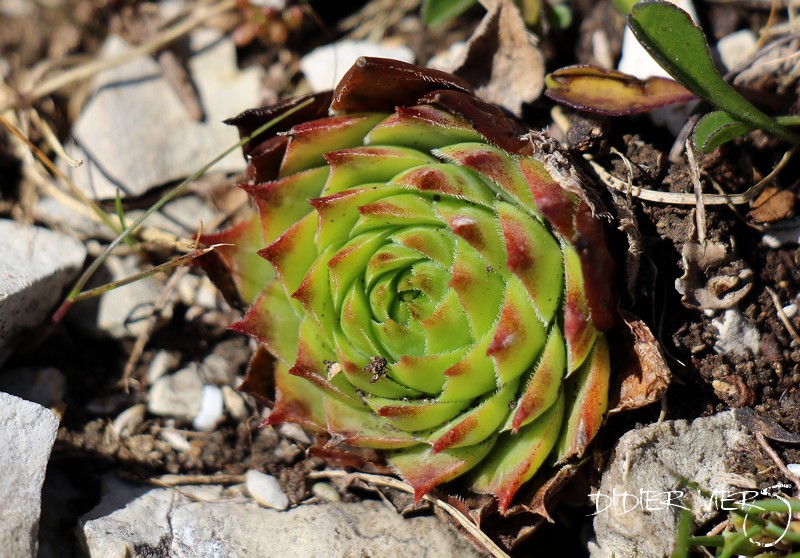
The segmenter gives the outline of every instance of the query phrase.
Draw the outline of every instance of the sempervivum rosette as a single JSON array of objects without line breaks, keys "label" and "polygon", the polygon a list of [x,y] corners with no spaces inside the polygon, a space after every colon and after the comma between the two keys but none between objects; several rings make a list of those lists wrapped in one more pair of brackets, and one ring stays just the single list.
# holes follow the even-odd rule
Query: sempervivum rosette
[{"label": "sempervivum rosette", "polygon": [[[465,83],[447,74],[389,60],[360,59],[334,92],[288,101],[274,107],[247,111],[232,121],[244,134],[300,105],[277,129],[246,146],[251,181],[244,186],[258,206],[259,226],[247,223],[208,242],[238,238],[239,246],[225,254],[252,306],[235,328],[256,338],[275,356],[275,402],[269,423],[292,421],[329,434],[332,443],[383,450],[391,467],[416,490],[417,499],[436,485],[464,475],[473,491],[495,494],[505,511],[516,492],[548,458],[560,462],[580,454],[596,434],[607,406],[610,352],[603,332],[613,323],[610,290],[612,266],[592,205],[550,141],[527,132],[500,110],[475,98]],[[256,244],[271,268],[264,271],[247,251]],[[250,389],[263,381],[247,378]]]}]

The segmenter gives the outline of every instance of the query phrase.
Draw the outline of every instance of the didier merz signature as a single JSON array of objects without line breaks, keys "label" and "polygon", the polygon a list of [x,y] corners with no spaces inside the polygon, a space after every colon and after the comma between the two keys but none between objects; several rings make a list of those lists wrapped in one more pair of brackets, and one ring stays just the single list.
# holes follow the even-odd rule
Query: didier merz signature
[{"label": "didier merz signature", "polygon": [[[753,543],[764,547],[776,545],[783,539],[790,527],[792,518],[792,505],[779,491],[792,486],[781,483],[758,490],[717,490],[699,496],[706,498],[712,508],[721,511],[735,512],[743,518],[743,532],[747,531],[749,514],[757,515],[776,510],[772,505],[769,510],[759,505],[759,501],[763,503],[765,497],[782,504],[779,511],[789,514],[786,524],[781,536],[769,543],[764,543],[750,539]],[[599,492],[589,495],[596,509],[591,515],[606,513],[619,516],[636,511],[654,512],[672,509],[691,510],[684,502],[688,492],[680,489],[664,491],[652,490],[641,488],[636,492],[625,490],[619,490],[615,487],[610,493]]]}]

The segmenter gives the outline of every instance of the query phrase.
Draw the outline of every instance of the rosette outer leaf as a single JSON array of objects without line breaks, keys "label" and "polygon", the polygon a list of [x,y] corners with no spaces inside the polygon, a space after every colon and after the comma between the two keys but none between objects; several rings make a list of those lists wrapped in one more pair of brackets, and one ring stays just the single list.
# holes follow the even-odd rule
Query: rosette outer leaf
[{"label": "rosette outer leaf", "polygon": [[[251,182],[244,186],[254,199],[261,219],[262,255],[273,269],[261,275],[262,290],[243,319],[232,327],[261,341],[276,358],[274,408],[268,422],[294,421],[330,435],[331,443],[384,450],[388,464],[415,489],[417,500],[437,485],[462,476],[473,490],[496,495],[504,512],[517,491],[544,464],[579,457],[600,427],[607,405],[610,365],[604,332],[613,323],[610,289],[613,270],[600,225],[579,185],[558,183],[550,161],[554,144],[523,129],[499,110],[474,98],[466,84],[447,74],[389,60],[360,59],[333,94],[314,97],[317,107],[309,119],[249,145]],[[280,112],[281,108],[247,112],[233,121],[245,133]],[[320,116],[319,101],[330,104],[330,116]]]}]

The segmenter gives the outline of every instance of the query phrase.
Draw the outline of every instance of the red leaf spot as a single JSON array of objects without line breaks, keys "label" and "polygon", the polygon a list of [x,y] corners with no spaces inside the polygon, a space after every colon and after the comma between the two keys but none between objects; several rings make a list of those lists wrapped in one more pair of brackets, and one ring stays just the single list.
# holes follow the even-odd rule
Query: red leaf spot
[{"label": "red leaf spot", "polygon": [[520,167],[532,193],[535,203],[543,215],[553,224],[557,231],[566,237],[571,239],[574,229],[574,221],[576,206],[576,199],[564,190],[538,163],[522,160]]},{"label": "red leaf spot", "polygon": [[516,308],[512,306],[506,306],[503,310],[494,336],[490,344],[487,349],[487,356],[497,356],[512,350],[521,341],[524,336],[520,328],[520,318]]},{"label": "red leaf spot", "polygon": [[507,267],[513,272],[520,274],[533,268],[534,263],[533,256],[530,249],[527,236],[523,228],[519,223],[502,220],[502,227],[506,246],[507,256]]},{"label": "red leaf spot", "polygon": [[477,426],[477,418],[474,416],[470,416],[456,425],[443,436],[437,440],[433,446],[433,452],[438,453],[455,445],[465,438],[469,432],[473,431]]},{"label": "red leaf spot", "polygon": [[479,250],[485,247],[485,239],[476,221],[466,216],[457,216],[452,219],[448,223],[454,233],[459,236],[465,239],[470,245]]}]

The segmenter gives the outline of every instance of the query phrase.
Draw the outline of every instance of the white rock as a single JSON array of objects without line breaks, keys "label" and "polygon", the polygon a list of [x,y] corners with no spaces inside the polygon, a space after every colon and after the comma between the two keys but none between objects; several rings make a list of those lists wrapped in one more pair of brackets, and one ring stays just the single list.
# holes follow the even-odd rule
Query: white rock
[{"label": "white rock", "polygon": [[750,29],[742,29],[726,36],[719,40],[717,44],[717,49],[721,60],[727,69],[731,70],[737,67],[757,51],[757,37]]},{"label": "white rock", "polygon": [[466,42],[462,41],[456,41],[449,46],[447,50],[438,53],[428,60],[427,67],[447,72],[451,72],[454,68],[456,63],[463,59],[463,52],[466,46]]},{"label": "white rock", "polygon": [[330,483],[318,482],[311,486],[311,491],[313,495],[329,502],[337,502],[341,500],[341,496],[335,488]]},{"label": "white rock", "polygon": [[351,556],[367,556],[401,558],[435,558],[442,557],[477,558],[479,554],[444,523],[435,517],[404,518],[381,502],[373,501],[300,506],[284,512],[260,507],[255,502],[225,501],[225,497],[233,493],[217,487],[181,487],[181,492],[191,494],[195,502],[169,489],[155,489],[145,491],[116,482],[113,491],[106,494],[100,505],[81,520],[79,529],[87,555],[93,558],[117,558],[152,555],[174,558],[223,558],[246,557],[273,558],[325,558]]},{"label": "white rock", "polygon": [[[72,129],[76,145],[69,154],[75,158],[87,160],[85,164],[77,169],[67,168],[74,182],[88,194],[99,199],[114,198],[118,186],[122,195],[141,195],[149,189],[190,175],[238,140],[237,130],[221,122],[258,103],[258,93],[263,70],[255,66],[243,71],[237,69],[235,47],[232,41],[213,30],[203,29],[191,34],[193,55],[188,63],[206,117],[204,123],[193,120],[176,94],[161,74],[161,67],[149,56],[144,56],[101,73],[94,82],[95,92]],[[103,56],[116,56],[128,52],[131,47],[120,38],[112,35],[107,39],[102,52]],[[238,153],[232,153],[213,168],[219,172],[237,172],[243,169],[244,162]]]},{"label": "white rock", "polygon": [[137,404],[128,408],[117,416],[112,423],[112,430],[119,436],[129,436],[134,433],[143,423],[147,409],[144,404]]},{"label": "white rock", "polygon": [[282,423],[278,428],[278,432],[283,436],[289,439],[304,445],[310,446],[313,442],[305,430],[297,424],[286,422],[288,423]]},{"label": "white rock", "polygon": [[786,465],[788,470],[794,475],[798,477],[800,477],[800,463],[789,463]]},{"label": "white rock", "polygon": [[229,386],[223,386],[222,388],[223,400],[225,408],[232,418],[238,420],[244,420],[250,414],[246,404],[242,396],[232,388]]},{"label": "white rock", "polygon": [[69,236],[38,227],[21,226],[9,220],[0,220],[0,236],[3,240],[0,252],[0,366],[5,361],[18,337],[25,331],[39,325],[58,302],[65,287],[78,273],[86,256],[86,250],[80,242]]},{"label": "white rock", "polygon": [[[163,290],[163,284],[154,275],[111,290],[96,298],[77,303],[68,315],[71,322],[89,334],[101,338],[107,337],[118,339],[136,337],[146,329],[148,319],[153,313]],[[134,256],[122,258],[113,256],[107,259],[100,271],[90,283],[90,286],[96,286],[125,278],[139,272],[138,259]],[[164,321],[171,316],[172,303],[168,303],[162,310],[161,317]]]},{"label": "white rock", "polygon": [[179,452],[188,452],[191,448],[191,444],[183,434],[178,431],[170,429],[161,429],[159,432],[159,437],[165,441],[170,447]]},{"label": "white rock", "polygon": [[[668,73],[659,65],[638,41],[628,25],[624,31],[621,57],[618,66],[618,70],[642,79],[652,76],[670,77]],[[692,0],[667,0],[689,13],[692,19],[697,22],[697,15]]]},{"label": "white rock", "polygon": [[176,366],[179,358],[176,354],[165,350],[159,350],[153,357],[147,371],[147,380],[149,384],[152,384]]},{"label": "white rock", "polygon": [[39,368],[26,367],[5,371],[0,377],[0,391],[8,393],[29,401],[48,407],[60,402],[64,398],[66,380],[62,372],[52,367]]},{"label": "white rock", "polygon": [[211,385],[204,385],[203,389],[200,409],[193,419],[193,429],[200,431],[208,431],[213,430],[223,417],[224,411],[223,394],[219,387]]},{"label": "white rock", "polygon": [[156,415],[188,419],[193,419],[200,411],[202,403],[204,387],[200,373],[194,364],[170,375],[164,376],[154,383],[149,392],[147,407],[149,412]]},{"label": "white rock", "polygon": [[286,494],[282,490],[278,481],[274,476],[268,475],[256,470],[247,470],[246,479],[246,485],[248,493],[260,504],[265,507],[280,510],[286,510],[289,506],[289,500]]},{"label": "white rock", "polygon": [[[212,223],[218,217],[218,213],[212,210],[200,197],[193,195],[179,197],[168,203],[157,212],[148,217],[144,224],[175,235],[188,235],[192,238],[204,224]],[[135,220],[143,214],[145,210],[132,210],[125,214],[131,220]],[[202,165],[202,161],[197,160],[194,164]]]},{"label": "white rock", "polygon": [[594,522],[596,543],[590,543],[591,558],[629,557],[646,558],[660,558],[671,555],[677,532],[678,517],[682,507],[690,508],[695,524],[702,523],[716,514],[716,506],[712,500],[689,488],[681,487],[681,478],[693,482],[709,493],[721,496],[739,491],[746,486],[753,488],[753,479],[732,474],[729,467],[735,456],[743,452],[755,451],[755,442],[733,412],[726,412],[688,422],[684,420],[667,421],[631,431],[622,436],[613,451],[599,488],[593,498],[596,504]]},{"label": "white rock", "polygon": [[362,56],[389,58],[410,62],[414,62],[414,54],[408,47],[397,45],[390,45],[368,41],[354,41],[347,40],[339,42],[327,44],[312,51],[301,59],[300,66],[313,92],[323,91],[334,88],[344,75],[358,58]]},{"label": "white rock", "polygon": [[36,220],[44,223],[55,230],[65,230],[83,239],[94,238],[109,241],[114,239],[117,235],[106,225],[82,213],[54,198],[48,197],[38,199],[33,209],[33,215]]},{"label": "white rock", "polygon": [[0,478],[0,543],[3,556],[14,557],[36,557],[38,524],[41,507],[41,490],[49,457],[58,429],[58,419],[51,411],[37,404],[0,392],[0,470],[3,474]]}]

